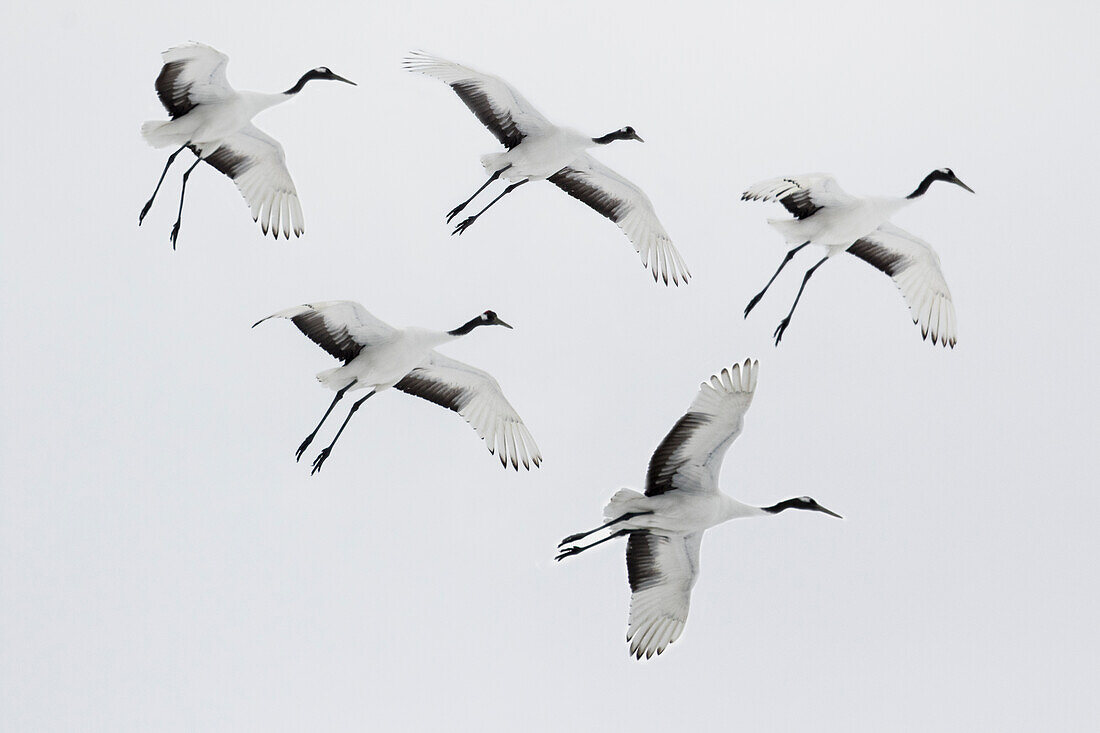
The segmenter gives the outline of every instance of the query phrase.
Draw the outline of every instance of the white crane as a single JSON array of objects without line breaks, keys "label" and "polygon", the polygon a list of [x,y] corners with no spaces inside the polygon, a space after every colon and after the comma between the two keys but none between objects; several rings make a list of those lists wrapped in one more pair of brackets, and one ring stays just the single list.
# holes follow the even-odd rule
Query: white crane
[{"label": "white crane", "polygon": [[513,328],[488,310],[450,332],[411,327],[400,329],[391,326],[370,314],[362,305],[349,301],[329,301],[291,307],[260,320],[253,327],[272,318],[289,318],[307,337],[344,364],[317,374],[317,380],[337,393],[315,430],[297,448],[296,461],[300,459],[339,400],[349,391],[369,389],[368,394],[355,402],[329,446],[322,450],[313,463],[312,473],[318,472],[352,416],[364,401],[378,392],[393,387],[459,413],[485,441],[490,452],[497,455],[506,468],[509,462],[517,471],[520,461],[529,471],[531,463],[539,467],[541,455],[534,440],[494,378],[486,372],[441,354],[433,348],[465,335],[480,326],[496,325]]},{"label": "white crane", "polygon": [[[840,517],[808,497],[792,498],[767,507],[745,505],[718,491],[719,471],[728,447],[742,431],[744,415],[751,403],[758,379],[758,363],[747,360],[704,381],[688,412],[681,417],[656,449],[648,466],[645,495],[626,488],[615,493],[603,512],[607,522],[595,529],[565,537],[559,545],[558,561],[623,535],[628,536],[626,555],[631,597],[628,633],[629,652],[638,659],[659,654],[682,633],[688,614],[692,589],[698,578],[701,543],[704,531],[733,518],[774,516],[787,509],[813,510]],[[587,545],[577,545],[578,540],[605,529],[612,529],[610,535]]]},{"label": "white crane", "polygon": [[491,177],[471,196],[448,213],[448,223],[494,181],[503,175],[511,184],[479,212],[458,224],[452,234],[460,234],[505,195],[528,181],[547,180],[617,224],[640,255],[644,266],[649,267],[655,280],[662,279],[665,284],[687,282],[691,274],[656,215],[651,202],[641,189],[589,155],[585,149],[619,140],[642,140],[631,126],[593,138],[571,129],[553,125],[516,90],[501,79],[431,55],[414,51],[403,62],[404,69],[426,74],[449,85],[466,105],[508,150],[482,156],[481,162]]},{"label": "white crane", "polygon": [[292,230],[296,237],[304,233],[304,219],[294,184],[287,169],[283,149],[280,143],[254,126],[250,120],[261,111],[291,99],[311,80],[332,80],[355,84],[323,67],[314,68],[302,75],[295,85],[283,92],[271,94],[233,90],[226,78],[227,56],[206,45],[191,43],[169,49],[162,54],[164,64],[155,84],[159,98],[172,119],[168,121],[146,121],[141,130],[146,141],[154,147],[178,147],[169,157],[155,190],[139,215],[139,226],[149,211],[169,168],[178,154],[188,147],[198,158],[183,175],[179,212],[170,237],[174,249],[180,226],[186,185],[190,173],[203,160],[233,180],[250,207],[253,219],[259,222],[265,235],[269,230],[276,239],[281,232],[288,239]]},{"label": "white crane", "polygon": [[794,254],[809,244],[826,246],[827,254],[806,272],[793,305],[774,333],[775,343],[779,343],[809,278],[829,258],[846,251],[867,262],[891,277],[902,292],[911,310],[914,323],[919,323],[924,339],[931,333],[933,343],[954,346],[958,337],[953,303],[936,254],[929,244],[888,222],[890,216],[925,193],[935,180],[953,183],[973,193],[948,167],[929,173],[907,197],[855,197],[843,191],[832,177],[826,174],[809,174],[760,182],[749,188],[742,196],[742,200],[778,201],[794,216],[793,220],[768,220],[790,244],[795,244],[761,292],[752,298],[744,312],[746,318]]}]

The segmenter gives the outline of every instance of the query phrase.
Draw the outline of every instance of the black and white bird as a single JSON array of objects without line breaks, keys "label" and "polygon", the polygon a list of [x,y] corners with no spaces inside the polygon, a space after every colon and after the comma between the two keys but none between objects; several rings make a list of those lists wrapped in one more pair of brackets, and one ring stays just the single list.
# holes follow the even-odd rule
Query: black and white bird
[{"label": "black and white bird", "polygon": [[319,470],[353,415],[363,402],[378,392],[392,387],[459,413],[485,441],[490,452],[498,456],[503,466],[539,466],[542,459],[537,445],[517,413],[505,397],[497,381],[488,373],[434,351],[435,347],[464,336],[478,327],[496,325],[512,329],[492,311],[487,311],[449,332],[412,327],[397,329],[372,316],[361,304],[349,301],[330,301],[291,307],[260,320],[253,327],[272,318],[289,318],[306,336],[334,357],[342,361],[344,365],[320,372],[316,379],[337,394],[318,425],[297,449],[296,460],[300,459],[340,399],[349,391],[370,389],[366,395],[354,403],[331,444],[320,452],[313,464],[312,474]]},{"label": "black and white bird", "polygon": [[512,183],[479,212],[458,224],[452,234],[461,234],[502,197],[528,181],[547,180],[617,224],[640,255],[644,266],[650,268],[654,278],[678,285],[691,277],[687,267],[655,213],[652,203],[641,189],[589,155],[585,149],[619,140],[643,140],[630,126],[594,138],[568,128],[553,125],[516,90],[504,80],[428,54],[413,52],[404,61],[404,69],[425,74],[447,83],[508,151],[481,156],[481,161],[490,178],[471,196],[448,213],[448,223],[494,181],[502,176]]},{"label": "black and white bird", "polygon": [[904,197],[855,197],[843,191],[832,177],[826,174],[809,174],[760,182],[745,191],[741,200],[778,201],[794,216],[793,220],[769,220],[789,244],[798,245],[789,251],[762,291],[752,298],[745,310],[746,317],[795,254],[810,243],[826,247],[827,254],[806,272],[789,314],[781,321],[774,334],[777,346],[789,323],[806,283],[817,268],[830,258],[845,250],[889,275],[901,291],[911,310],[914,323],[919,324],[924,338],[931,334],[933,343],[954,346],[957,340],[956,318],[951,295],[941,270],[939,258],[929,244],[888,222],[894,213],[925,194],[934,181],[943,181],[955,184],[973,193],[948,167],[929,173],[913,192]]},{"label": "black and white bird", "polygon": [[162,54],[164,64],[155,84],[158,96],[172,119],[168,121],[146,121],[142,127],[142,135],[151,146],[159,148],[172,146],[177,148],[169,157],[155,190],[139,215],[139,226],[149,211],[169,168],[178,154],[187,147],[198,157],[184,174],[178,216],[170,236],[174,249],[180,226],[188,175],[203,160],[232,179],[250,207],[253,219],[259,222],[264,233],[300,236],[304,231],[304,219],[296,190],[286,166],[284,151],[280,143],[254,126],[250,120],[261,111],[294,98],[310,80],[332,80],[355,84],[322,66],[304,73],[295,84],[284,92],[272,94],[233,90],[226,78],[227,56],[206,45],[191,43],[172,48]]},{"label": "black and white bird", "polygon": [[[747,360],[705,381],[687,413],[681,417],[656,449],[649,464],[644,495],[626,488],[614,494],[603,513],[608,521],[595,529],[565,537],[559,545],[558,561],[623,535],[628,537],[626,555],[631,598],[628,634],[629,652],[638,659],[659,654],[680,637],[687,619],[692,589],[698,579],[703,531],[734,518],[774,516],[787,509],[813,510],[840,517],[808,497],[792,498],[765,508],[743,504],[718,491],[719,472],[728,447],[742,431],[744,415],[751,404],[757,382],[759,363]],[[586,545],[576,544],[579,540],[603,530],[611,530],[606,537]]]}]

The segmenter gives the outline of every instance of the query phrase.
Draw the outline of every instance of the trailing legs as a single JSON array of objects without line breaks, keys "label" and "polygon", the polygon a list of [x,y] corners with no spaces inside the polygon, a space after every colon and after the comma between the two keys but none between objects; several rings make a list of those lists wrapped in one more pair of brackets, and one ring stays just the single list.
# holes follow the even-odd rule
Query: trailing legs
[{"label": "trailing legs", "polygon": [[806,272],[803,280],[790,311],[786,317],[781,321],[774,334],[776,347],[778,345],[784,332],[789,324],[806,284],[816,269],[826,262],[829,258],[828,255],[823,258]]},{"label": "trailing legs", "polygon": [[466,219],[458,225],[456,227],[452,234],[461,234],[494,204],[510,192],[527,182],[528,178],[512,184],[505,188],[503,192],[495,198],[478,213]]},{"label": "trailing legs", "polygon": [[811,242],[807,241],[789,251],[774,274],[762,290],[750,300],[744,311],[744,317],[747,317],[750,312],[761,299],[785,266],[793,259],[794,255]]},{"label": "trailing legs", "polygon": [[365,396],[353,404],[348,414],[336,435],[328,447],[324,448],[319,454],[313,463],[311,475],[319,471],[325,461],[330,454],[332,449],[349,422],[351,418],[361,405],[369,398],[375,394],[373,390]]},{"label": "trailing legs", "polygon": [[181,189],[181,196],[179,210],[177,219],[173,227],[170,238],[174,250],[176,247],[176,241],[181,223],[186,186],[190,174],[202,161],[202,157],[197,157],[195,163],[187,169],[183,175],[183,183]]},{"label": "trailing legs", "polygon": [[350,388],[356,384],[357,380],[353,380],[349,384],[337,392],[332,402],[324,414],[321,420],[313,431],[309,434],[296,451],[296,461],[300,461],[302,455],[314,439],[317,433],[338,402]]},{"label": "trailing legs", "polygon": [[448,213],[446,221],[448,223],[470,203],[475,198],[483,191],[494,181],[498,179],[504,171],[511,167],[511,163],[491,175],[487,181],[472,195],[466,200],[457,206]]},{"label": "trailing legs", "polygon": [[170,155],[159,179],[153,194],[144,206],[139,216],[139,227],[150,209],[157,194],[170,167],[179,153],[187,147],[188,143],[186,143]]}]

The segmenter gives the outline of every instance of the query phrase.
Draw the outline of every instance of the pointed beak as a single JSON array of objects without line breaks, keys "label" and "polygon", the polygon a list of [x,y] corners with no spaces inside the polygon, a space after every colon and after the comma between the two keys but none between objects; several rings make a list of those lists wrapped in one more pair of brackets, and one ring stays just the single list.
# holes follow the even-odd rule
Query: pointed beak
[{"label": "pointed beak", "polygon": [[643,138],[641,137],[636,133],[635,132],[632,138],[632,139],[636,140],[640,142],[645,142]]},{"label": "pointed beak", "polygon": [[336,80],[356,86],[357,84],[347,79],[335,74],[332,74],[332,80]]},{"label": "pointed beak", "polygon": [[976,193],[972,189],[955,176],[952,180],[952,182],[966,190],[972,193]]},{"label": "pointed beak", "polygon": [[512,328],[514,327],[509,324],[498,318],[497,318],[495,322],[497,326],[498,325],[503,326],[509,329],[514,329]]},{"label": "pointed beak", "polygon": [[836,518],[843,519],[842,516],[834,512],[819,505],[818,507],[819,511],[820,511]]}]

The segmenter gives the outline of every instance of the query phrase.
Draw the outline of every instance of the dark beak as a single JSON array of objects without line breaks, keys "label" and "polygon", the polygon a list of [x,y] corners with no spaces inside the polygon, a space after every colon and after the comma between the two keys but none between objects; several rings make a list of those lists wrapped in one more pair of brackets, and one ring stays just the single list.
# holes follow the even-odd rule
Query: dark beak
[{"label": "dark beak", "polygon": [[503,326],[509,329],[514,329],[512,328],[514,327],[509,324],[498,318],[497,318],[495,322],[496,326],[497,325]]},{"label": "dark beak", "polygon": [[842,516],[830,510],[818,505],[818,510],[831,516],[842,519],[844,518]]},{"label": "dark beak", "polygon": [[976,193],[972,189],[956,177],[953,177],[951,182],[972,193]]},{"label": "dark beak", "polygon": [[356,83],[349,80],[333,73],[330,78],[333,80],[344,82],[353,85],[357,85]]},{"label": "dark beak", "polygon": [[642,138],[636,133],[635,132],[631,138],[640,142],[645,142],[643,138]]}]

